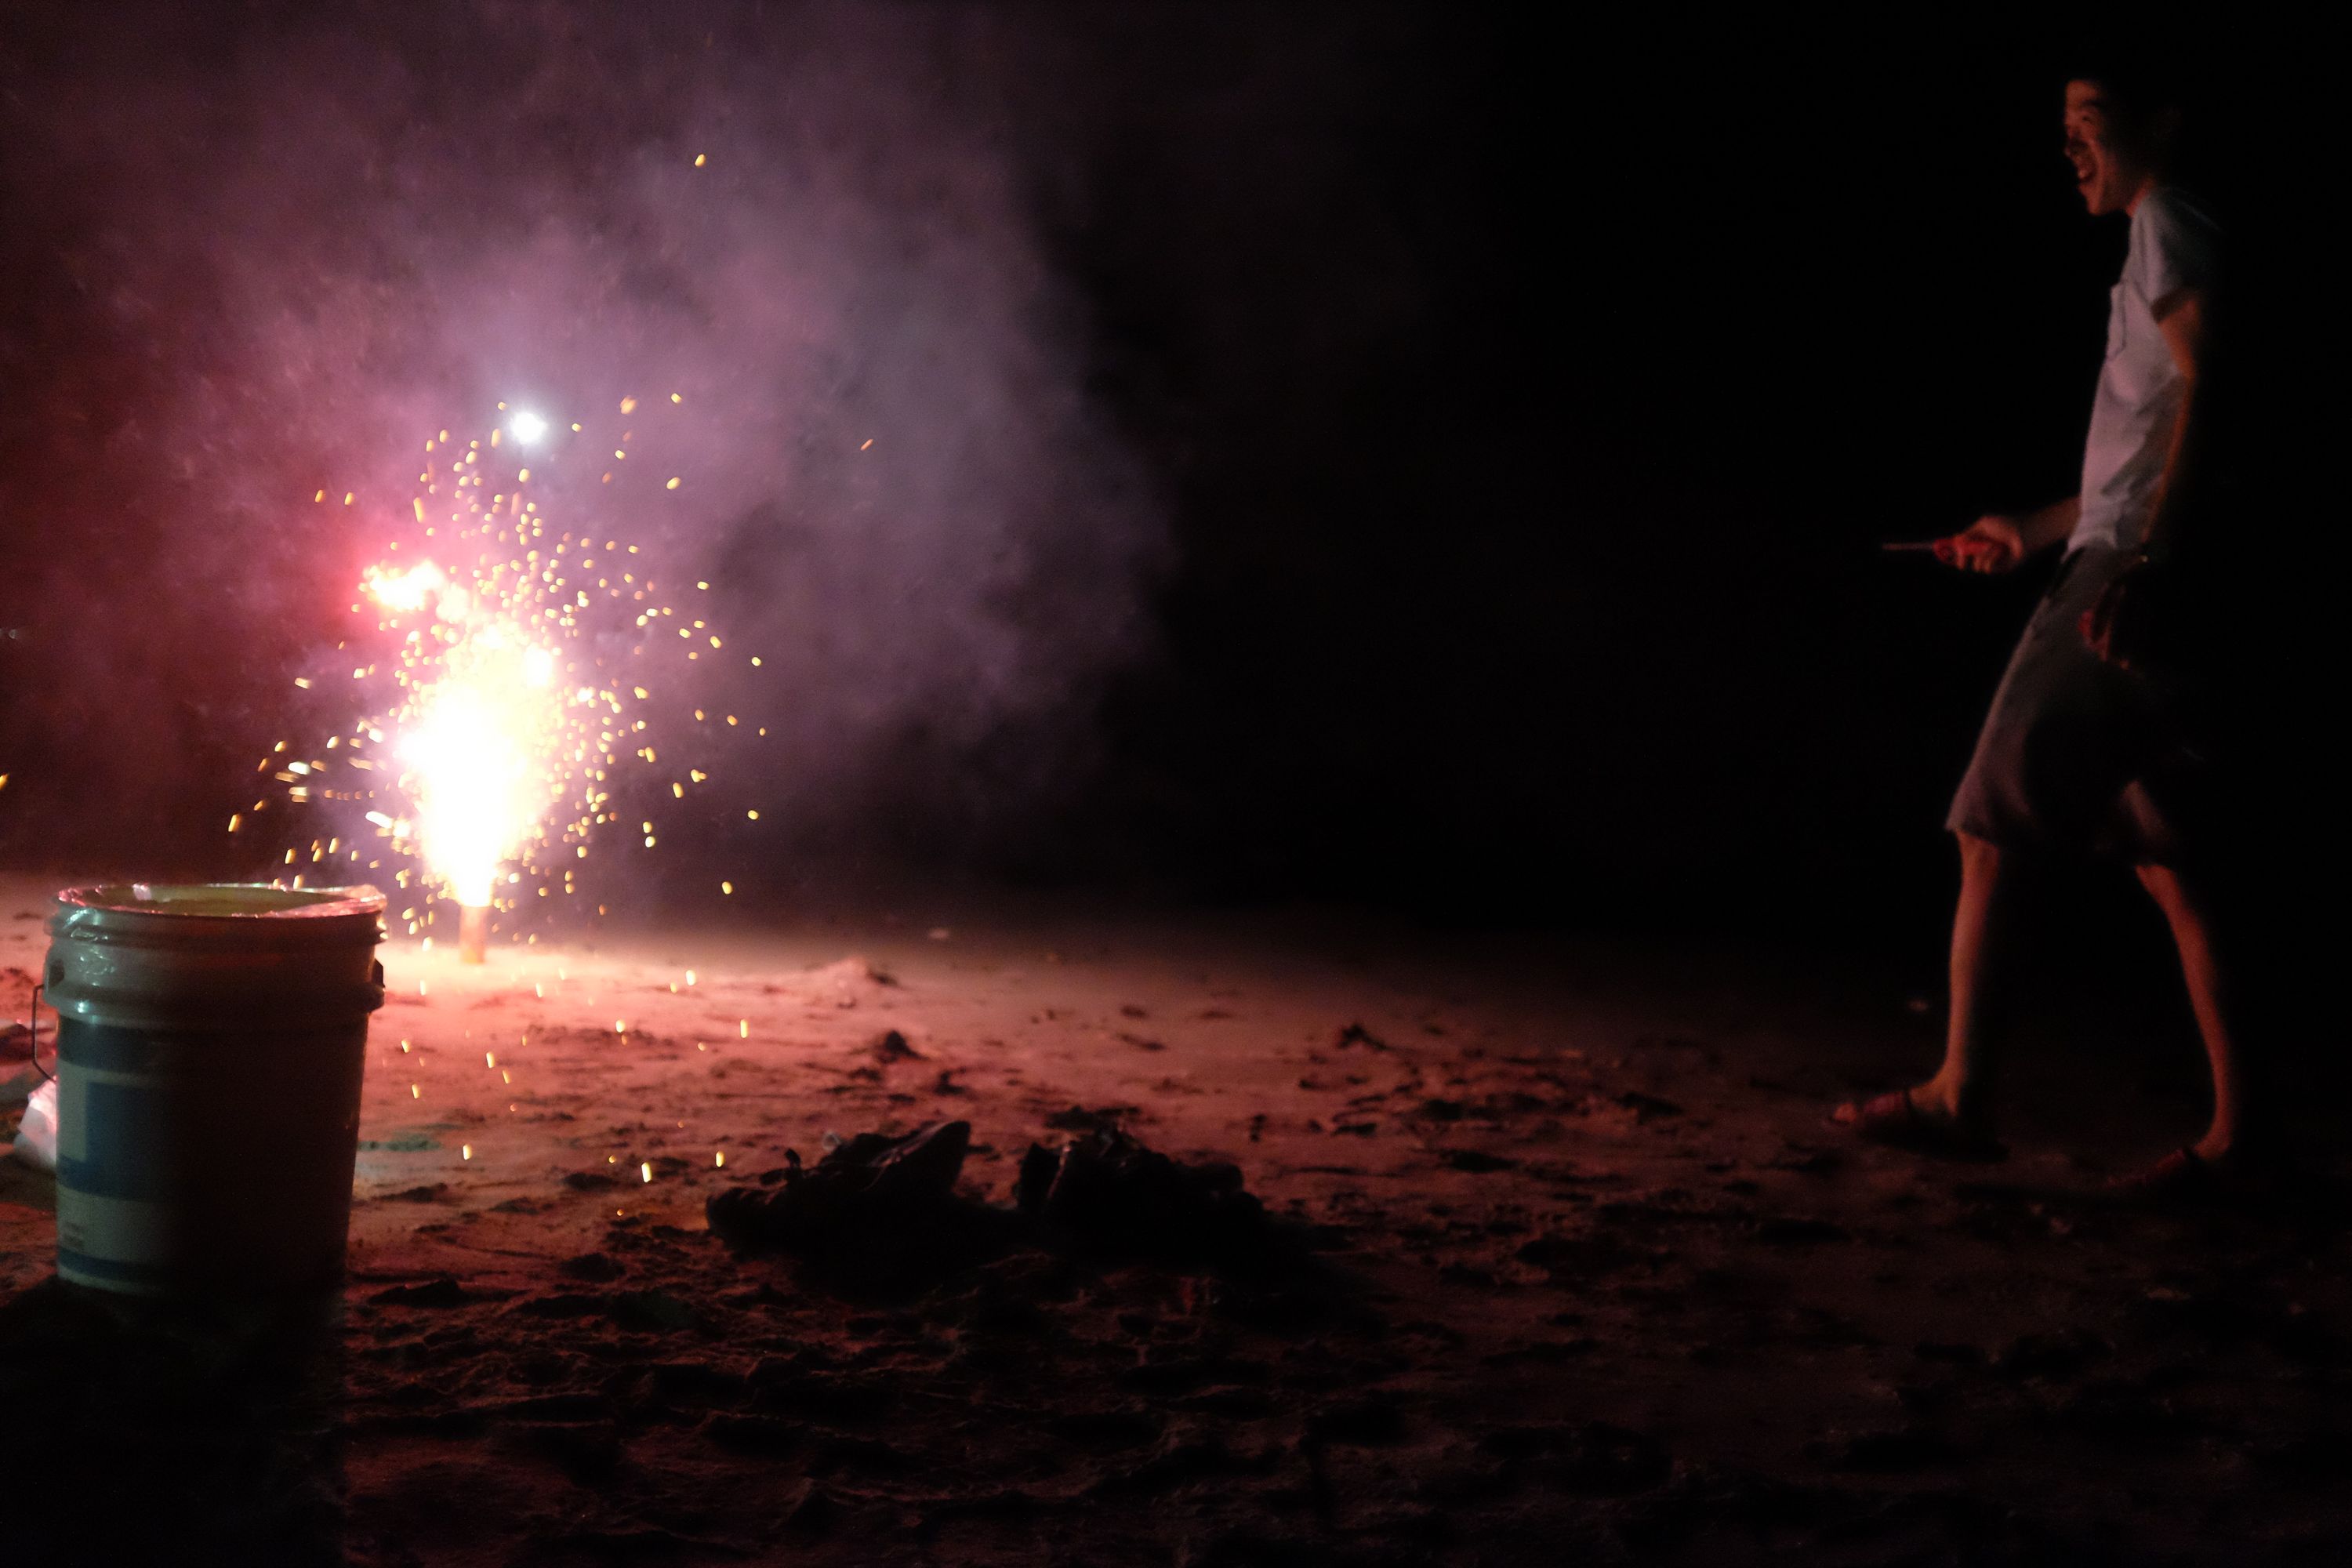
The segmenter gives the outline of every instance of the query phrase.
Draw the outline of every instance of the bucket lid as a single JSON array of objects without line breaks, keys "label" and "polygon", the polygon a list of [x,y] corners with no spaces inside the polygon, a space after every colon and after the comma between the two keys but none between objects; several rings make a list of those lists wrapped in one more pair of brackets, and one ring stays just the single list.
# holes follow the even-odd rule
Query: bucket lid
[{"label": "bucket lid", "polygon": [[373,887],[293,889],[269,884],[166,884],[119,883],[63,889],[56,895],[57,910],[47,926],[53,938],[185,947],[284,950],[360,943],[371,947],[381,939],[385,897]]},{"label": "bucket lid", "polygon": [[373,955],[383,936],[383,895],[372,887],[296,889],[269,884],[122,884],[68,889],[58,893],[43,981],[59,1014],[102,1025],[187,1031],[250,1026],[258,1008],[292,1024],[360,1019],[383,1003],[382,973]]},{"label": "bucket lid", "polygon": [[62,889],[55,896],[62,917],[80,909],[118,914],[254,920],[312,920],[340,916],[381,916],[385,909],[385,897],[373,887],[293,889],[273,884],[154,884],[130,882]]}]

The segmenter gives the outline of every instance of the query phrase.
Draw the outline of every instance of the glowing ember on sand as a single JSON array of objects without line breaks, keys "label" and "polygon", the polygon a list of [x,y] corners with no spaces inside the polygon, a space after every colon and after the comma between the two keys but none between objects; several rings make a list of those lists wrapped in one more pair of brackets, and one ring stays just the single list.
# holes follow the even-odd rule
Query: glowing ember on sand
[{"label": "glowing ember on sand", "polygon": [[[408,864],[394,873],[398,887],[441,892],[461,905],[461,955],[480,963],[492,910],[518,908],[525,896],[567,895],[597,827],[621,819],[612,787],[623,761],[660,768],[645,711],[661,678],[651,667],[681,652],[691,662],[723,645],[693,616],[682,647],[656,634],[677,619],[636,546],[558,531],[530,493],[531,468],[499,458],[500,433],[459,443],[446,430],[424,444],[430,459],[409,507],[422,536],[406,541],[427,558],[401,560],[399,540],[362,573],[355,612],[375,611],[375,654],[358,653],[352,674],[376,711],[298,761],[283,742],[263,763],[287,789],[289,805],[361,800],[376,837]],[[361,866],[362,851],[339,836],[311,841],[310,862]],[[550,427],[538,415],[515,412],[504,430],[520,443],[541,441]],[[699,767],[659,779],[674,800],[710,777]],[[430,907],[399,910],[411,935],[434,921]],[[656,839],[647,820],[642,840],[651,849]],[[342,646],[366,648],[364,631]]]}]

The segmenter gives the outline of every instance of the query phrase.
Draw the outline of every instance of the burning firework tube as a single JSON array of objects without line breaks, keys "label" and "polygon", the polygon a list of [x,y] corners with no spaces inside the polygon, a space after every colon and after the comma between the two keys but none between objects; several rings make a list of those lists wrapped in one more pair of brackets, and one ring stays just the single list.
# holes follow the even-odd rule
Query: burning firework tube
[{"label": "burning firework tube", "polygon": [[[376,786],[351,792],[383,805],[366,815],[395,853],[415,859],[428,897],[458,904],[462,960],[485,963],[488,920],[498,887],[540,876],[541,897],[554,893],[555,846],[563,847],[562,892],[572,895],[572,867],[596,823],[620,820],[603,786],[622,739],[647,727],[625,721],[624,689],[646,701],[646,685],[618,686],[589,673],[605,661],[583,658],[582,638],[631,624],[640,631],[672,607],[647,601],[655,583],[622,570],[639,547],[562,532],[548,552],[532,546],[549,531],[551,519],[522,493],[531,470],[492,458],[501,432],[492,429],[487,441],[464,439],[461,461],[447,430],[423,443],[433,458],[411,507],[426,539],[446,524],[448,565],[418,558],[368,565],[361,584],[377,611],[375,632],[392,639],[381,658],[393,692],[378,680],[363,689],[390,704],[352,729],[344,757],[281,758],[283,741],[263,763],[298,801],[310,798],[310,776],[335,762],[378,773]],[[505,431],[522,446],[541,440],[552,427],[543,416],[517,409]],[[339,839],[312,845],[313,862],[340,850]],[[386,745],[393,756],[354,756],[363,742]],[[354,682],[376,676],[378,662],[353,668]],[[722,638],[680,636],[717,652]],[[631,752],[651,766],[656,752],[650,743]],[[685,783],[670,779],[671,798],[685,798]],[[421,923],[411,910],[402,914],[414,936]],[[682,657],[696,661],[706,650],[688,646]],[[541,826],[551,809],[569,818]],[[486,507],[480,489],[498,484]],[[645,847],[656,841],[647,820]]]},{"label": "burning firework tube", "polygon": [[488,908],[485,905],[462,904],[459,936],[460,962],[468,964],[481,964],[485,963],[488,926]]}]

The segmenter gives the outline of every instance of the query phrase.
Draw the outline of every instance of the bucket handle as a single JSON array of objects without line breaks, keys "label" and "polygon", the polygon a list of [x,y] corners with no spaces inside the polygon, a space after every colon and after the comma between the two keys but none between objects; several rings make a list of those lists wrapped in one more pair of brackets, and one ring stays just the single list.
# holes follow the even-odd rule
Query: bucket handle
[{"label": "bucket handle", "polygon": [[44,986],[37,982],[32,990],[28,1009],[27,1020],[29,1057],[32,1065],[46,1081],[54,1081],[55,1074],[41,1067],[38,1050],[38,1015]]}]

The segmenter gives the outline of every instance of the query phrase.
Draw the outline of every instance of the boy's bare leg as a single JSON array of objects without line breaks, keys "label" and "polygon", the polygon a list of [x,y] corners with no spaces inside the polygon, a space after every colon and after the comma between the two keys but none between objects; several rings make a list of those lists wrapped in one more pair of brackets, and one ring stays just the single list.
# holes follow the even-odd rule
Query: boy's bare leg
[{"label": "boy's bare leg", "polygon": [[2165,915],[2178,947],[2190,1003],[2210,1062],[2214,1091],[2213,1119],[2207,1131],[2190,1149],[2208,1163],[2227,1163],[2247,1155],[2260,1128],[2228,970],[2216,933],[2214,912],[2202,889],[2173,868],[2145,864],[2137,868],[2139,879]]},{"label": "boy's bare leg", "polygon": [[1922,1115],[1947,1117],[1979,1128],[1988,1124],[2000,1020],[2002,945],[2007,940],[2019,869],[1995,845],[1965,833],[1957,834],[1962,869],[1960,890],[1956,907],[1949,964],[1949,1003],[1945,1058],[1937,1075],[1910,1094]]},{"label": "boy's bare leg", "polygon": [[[1935,1077],[1907,1091],[1911,1106],[1920,1118],[1950,1121],[1981,1131],[1988,1127],[2000,1005],[2000,963],[2017,889],[2018,869],[1995,845],[1965,833],[1958,833],[1962,880],[1955,911],[1949,965],[1950,999],[1945,1060]],[[1841,1106],[1836,1120],[1852,1123],[1864,1120],[1862,1106]]]}]

